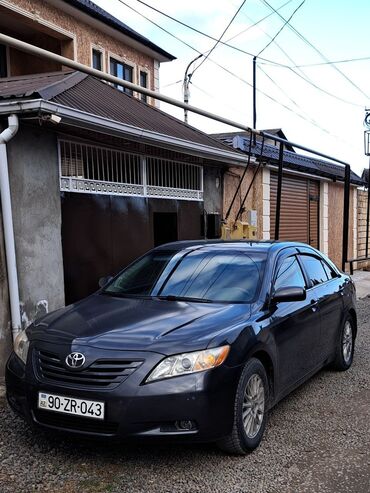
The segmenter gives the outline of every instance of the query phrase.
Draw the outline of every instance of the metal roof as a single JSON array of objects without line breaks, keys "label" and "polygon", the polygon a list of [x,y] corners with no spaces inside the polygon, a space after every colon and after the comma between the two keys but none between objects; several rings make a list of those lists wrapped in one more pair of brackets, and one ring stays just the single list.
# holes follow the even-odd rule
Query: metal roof
[{"label": "metal roof", "polygon": [[[284,167],[298,171],[328,178],[335,180],[344,180],[345,167],[324,160],[311,157],[311,156],[299,154],[288,150],[284,150]],[[229,146],[247,153],[249,149],[250,139],[241,133],[233,133],[227,134],[220,134],[219,140]],[[264,143],[262,158],[269,161],[273,164],[278,163],[279,153],[279,148],[273,145]],[[254,146],[252,141],[251,152],[257,159],[261,157],[261,153],[262,143],[257,140]],[[351,170],[351,183],[358,185],[364,185],[363,180],[355,173]]]},{"label": "metal roof", "polygon": [[[173,137],[219,150],[230,152],[230,147],[172,116],[144,102],[117,89],[111,85],[89,75],[74,71],[66,71],[26,76],[0,79],[0,100],[15,99],[41,99],[82,111],[88,114],[100,116],[119,123]],[[238,150],[232,150],[236,154],[242,155]]]},{"label": "metal roof", "polygon": [[94,18],[119,31],[123,34],[131,38],[163,56],[169,60],[173,60],[177,58],[167,52],[122,22],[91,1],[89,0],[62,0],[66,3],[78,9]]}]

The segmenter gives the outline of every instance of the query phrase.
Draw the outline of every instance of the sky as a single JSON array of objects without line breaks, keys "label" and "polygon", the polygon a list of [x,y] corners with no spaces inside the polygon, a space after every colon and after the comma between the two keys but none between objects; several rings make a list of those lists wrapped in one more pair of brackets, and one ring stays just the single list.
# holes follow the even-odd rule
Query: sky
[{"label": "sky", "polygon": [[[370,48],[367,42],[368,22],[370,15],[370,0],[247,0],[221,40],[253,55],[259,54],[257,72],[257,129],[282,128],[288,139],[350,163],[353,170],[359,174],[368,166],[369,158],[364,155],[364,125],[365,107],[370,107]],[[203,64],[197,68],[202,59],[195,62],[190,71],[194,73],[192,78],[190,104],[248,126],[252,126],[252,56],[219,44]],[[160,92],[182,101],[183,97],[182,83],[186,67],[199,53],[206,53],[216,44],[212,40],[183,26],[145,6],[137,0],[124,0],[135,12],[118,0],[94,0],[98,5],[176,57],[174,61],[160,64]],[[242,3],[242,0],[145,0],[146,3],[196,29],[218,39]],[[189,123],[208,133],[235,131],[232,127],[189,113]],[[183,110],[161,103],[161,109],[183,120]],[[299,34],[286,25],[271,44],[267,45],[284,25],[284,20],[269,7],[267,3],[287,20],[298,7],[289,23]],[[325,60],[334,62],[367,57],[367,60],[322,65]],[[143,15],[191,46],[186,45],[147,20]]]}]

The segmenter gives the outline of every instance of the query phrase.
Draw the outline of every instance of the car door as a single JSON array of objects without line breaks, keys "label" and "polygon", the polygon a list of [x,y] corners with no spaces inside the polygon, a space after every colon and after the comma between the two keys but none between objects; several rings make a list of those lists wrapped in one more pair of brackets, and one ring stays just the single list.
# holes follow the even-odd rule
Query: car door
[{"label": "car door", "polygon": [[[315,347],[320,334],[320,316],[316,299],[311,291],[304,301],[284,302],[278,302],[271,307],[271,331],[275,340],[277,356],[280,388],[282,392],[300,381],[311,371],[316,367]],[[307,281],[295,253],[278,259],[273,280],[273,290],[284,287],[300,287],[307,288]]]},{"label": "car door", "polygon": [[317,354],[318,364],[323,362],[333,353],[333,349],[338,336],[338,330],[340,326],[343,314],[343,280],[320,256],[306,253],[298,256],[302,264],[311,287],[309,288],[308,292],[312,292],[314,296],[318,301],[318,306],[321,318],[321,326],[320,337],[317,343]]}]

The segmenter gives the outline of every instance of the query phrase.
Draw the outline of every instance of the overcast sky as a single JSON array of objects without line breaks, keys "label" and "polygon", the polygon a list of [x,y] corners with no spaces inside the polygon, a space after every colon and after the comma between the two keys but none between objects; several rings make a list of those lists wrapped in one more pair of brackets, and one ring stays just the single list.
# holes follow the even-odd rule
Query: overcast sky
[{"label": "overcast sky", "polygon": [[[330,61],[369,57],[369,60],[289,69],[294,66],[323,63],[324,59],[286,25],[278,37],[260,55],[269,61],[260,60],[257,76],[257,88],[266,94],[258,93],[257,129],[282,128],[288,139],[350,162],[353,169],[359,174],[368,163],[368,158],[364,156],[363,133],[364,108],[370,105],[370,50],[368,40],[368,24],[370,17],[370,0],[305,0],[289,23]],[[194,72],[190,103],[246,125],[252,126],[252,57],[225,46],[218,45],[207,60]],[[151,10],[136,0],[124,0],[127,4],[188,44],[195,49],[184,45],[117,0],[94,0],[97,4],[175,56],[178,60],[161,64],[160,77],[162,93],[182,100],[182,81],[187,64],[199,53],[207,52],[214,45],[213,41]],[[242,0],[144,0],[150,5],[215,38],[219,37],[241,4]],[[222,39],[243,50],[257,55],[285,23],[275,12],[255,27],[249,27],[272,12],[263,0],[247,0],[236,18]],[[190,113],[189,123],[206,132],[234,131],[232,128]],[[266,0],[270,5],[279,11],[286,20],[303,0]],[[182,119],[183,111],[161,103],[161,108]],[[289,67],[278,66],[272,61]],[[340,74],[335,67],[345,74]]]}]

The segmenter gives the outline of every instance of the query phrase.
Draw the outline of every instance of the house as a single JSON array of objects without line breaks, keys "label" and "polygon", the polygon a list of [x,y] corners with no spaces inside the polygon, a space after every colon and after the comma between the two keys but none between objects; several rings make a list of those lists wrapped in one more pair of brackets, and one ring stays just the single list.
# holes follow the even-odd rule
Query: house
[{"label": "house", "polygon": [[[9,237],[9,207],[4,208],[5,194],[1,194],[0,225],[0,340],[0,379],[11,344],[11,325],[14,333],[44,313],[78,300],[97,289],[99,278],[117,272],[135,258],[154,246],[171,240],[194,239],[215,235],[205,223],[206,213],[210,218],[222,215],[223,170],[226,166],[241,165],[247,161],[245,155],[159,110],[155,102],[87,75],[31,57],[8,47],[1,47],[0,133],[11,123],[15,135],[7,142],[0,142],[0,147],[6,150],[1,177],[10,183],[12,233]],[[36,0],[31,3],[25,0],[0,1],[0,24],[2,32],[148,87],[157,91],[159,84],[159,64],[175,58],[87,0],[46,1]],[[11,236],[15,238],[15,255],[4,255],[11,242],[5,240]],[[140,77],[143,70],[148,77]],[[9,263],[14,256],[14,266]]]},{"label": "house", "polygon": [[[89,0],[18,0],[0,0],[0,32],[47,50],[153,90],[159,90],[159,63],[172,61],[175,57],[102,9]],[[0,77],[10,77],[65,70],[67,68],[55,62],[29,55],[8,46],[0,45]],[[134,94],[150,104],[157,104],[152,100],[143,95]]]},{"label": "house", "polygon": [[[284,153],[284,171],[283,175],[279,239],[305,242],[326,253],[340,268],[342,264],[343,199],[344,189],[344,167],[324,160],[297,153],[288,148]],[[243,215],[238,219],[247,220],[247,212],[253,210],[257,211],[257,238],[262,239],[274,239],[277,190],[277,168],[279,156],[279,149],[271,139],[266,139],[262,147],[262,139],[258,138],[254,143],[246,133],[233,132],[213,135],[220,141],[247,154],[251,145],[252,162],[230,214],[231,220],[235,219],[247,189],[252,180],[258,164],[262,164],[245,203]],[[358,248],[357,221],[357,188],[363,184],[363,180],[351,171],[350,209],[349,220],[349,258],[356,257]],[[224,211],[228,210],[243,171],[240,167],[231,167],[224,173]]]},{"label": "house", "polygon": [[[4,129],[8,115],[16,115],[19,122],[19,132],[6,144],[7,150],[22,321],[23,327],[43,313],[76,301],[97,290],[99,277],[116,273],[132,260],[152,247],[168,241],[201,238],[204,211],[222,214],[222,176],[225,165],[240,165],[247,160],[245,156],[158,109],[91,76],[77,72],[62,71],[0,80],[0,119]],[[2,234],[0,229],[1,276],[2,332],[9,325],[9,316]]]}]

